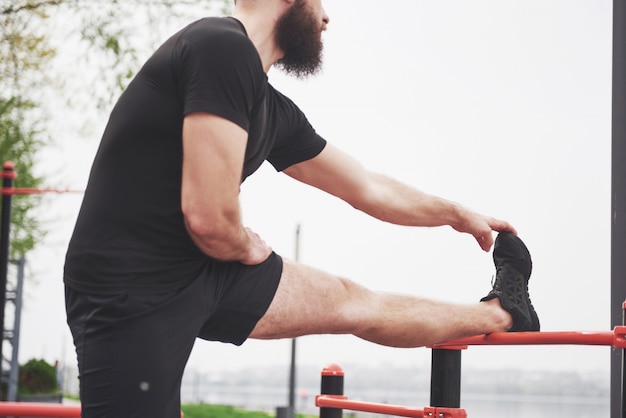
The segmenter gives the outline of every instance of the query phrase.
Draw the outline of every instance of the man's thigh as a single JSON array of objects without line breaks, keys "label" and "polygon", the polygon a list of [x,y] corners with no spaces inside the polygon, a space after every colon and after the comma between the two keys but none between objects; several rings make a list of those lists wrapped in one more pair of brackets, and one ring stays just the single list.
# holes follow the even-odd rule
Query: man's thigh
[{"label": "man's thigh", "polygon": [[366,324],[373,304],[376,300],[373,292],[351,281],[302,264],[285,259],[279,286],[267,312],[259,321],[249,338],[266,339],[291,338],[304,335],[321,334],[353,334]]}]

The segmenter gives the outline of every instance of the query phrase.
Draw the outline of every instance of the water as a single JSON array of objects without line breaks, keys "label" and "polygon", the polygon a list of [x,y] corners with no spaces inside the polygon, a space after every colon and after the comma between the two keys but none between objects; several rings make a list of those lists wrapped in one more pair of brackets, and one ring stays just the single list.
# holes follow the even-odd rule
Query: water
[{"label": "water", "polygon": [[[560,374],[542,373],[530,379],[521,372],[504,371],[492,372],[465,370],[465,377],[474,382],[479,378],[496,381],[495,388],[508,385],[512,382],[527,384],[541,382],[539,393],[544,393],[551,389],[553,393],[570,393],[570,396],[542,396],[534,395],[516,396],[509,394],[490,394],[488,390],[472,391],[470,381],[462,386],[461,405],[467,412],[469,418],[549,418],[610,417],[610,403],[608,385],[608,372],[582,376],[570,373]],[[181,390],[182,402],[187,403],[200,403],[230,405],[246,409],[264,411],[274,415],[277,407],[288,405],[288,391],[284,374],[276,372],[275,368],[269,367],[237,373],[230,373],[226,376],[218,374],[186,373]],[[393,376],[393,380],[384,380],[385,373],[373,373],[368,369],[361,373],[358,369],[351,370],[350,379],[345,381],[345,393],[350,400],[363,401],[413,407],[421,409],[429,405],[430,387],[430,370],[394,369],[386,375]],[[320,410],[314,405],[315,397],[319,392],[319,370],[315,368],[303,368],[296,398],[296,408],[298,412],[317,415]],[[64,392],[78,394],[76,371],[65,379]],[[383,418],[379,415],[344,410],[344,417],[369,418]],[[585,396],[571,396],[573,383],[578,393],[598,394]]]},{"label": "water", "polygon": [[[468,417],[493,418],[518,418],[547,417],[552,418],[593,417],[608,417],[610,413],[610,398],[563,397],[559,396],[525,396],[474,394],[462,394],[461,405],[467,411]],[[252,410],[260,410],[274,413],[277,406],[286,406],[288,402],[288,393],[286,388],[266,386],[256,384],[252,385],[241,384],[234,386],[217,383],[197,385],[192,382],[184,382],[182,389],[183,402],[197,402],[231,405]],[[363,401],[415,407],[420,409],[428,405],[429,395],[428,391],[417,393],[396,390],[387,392],[383,390],[358,389],[345,391],[349,399]],[[315,395],[319,394],[319,387],[299,389],[296,404],[296,411],[309,414],[318,414],[318,409],[314,406]],[[372,418],[380,415],[358,412],[344,411],[344,416],[350,416]]]}]

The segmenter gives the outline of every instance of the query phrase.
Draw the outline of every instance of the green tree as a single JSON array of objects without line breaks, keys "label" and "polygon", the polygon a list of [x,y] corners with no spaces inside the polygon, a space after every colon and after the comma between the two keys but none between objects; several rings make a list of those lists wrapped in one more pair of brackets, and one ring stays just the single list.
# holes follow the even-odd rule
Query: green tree
[{"label": "green tree", "polygon": [[[4,161],[12,161],[15,165],[15,170],[19,175],[19,179],[16,179],[15,184],[24,187],[39,187],[42,183],[42,179],[34,175],[34,166],[36,153],[40,150],[43,144],[39,134],[32,127],[28,130],[24,115],[34,108],[32,103],[22,101],[18,98],[14,97],[9,99],[0,98],[0,155]],[[12,214],[10,234],[11,248],[10,257],[16,259],[24,255],[30,250],[34,248],[36,243],[43,237],[44,233],[37,218],[31,215],[32,211],[41,201],[41,195],[14,195],[12,199]]]},{"label": "green tree", "polygon": [[[14,162],[19,176],[16,185],[27,187],[39,187],[43,180],[35,174],[34,166],[38,152],[46,141],[41,129],[41,116],[36,99],[36,92],[47,82],[46,77],[39,76],[46,65],[54,56],[54,50],[48,46],[45,38],[28,29],[28,22],[26,13],[3,13],[0,28],[0,84],[2,93],[0,97],[0,156],[3,162],[9,160]],[[22,196],[13,197],[11,237],[11,258],[18,258],[34,247],[44,233],[38,221],[32,214],[32,209],[41,201],[40,196]],[[38,13],[31,12],[38,21],[43,17]]]},{"label": "green tree", "polygon": [[[42,187],[45,173],[38,172],[36,167],[46,146],[54,146],[54,136],[47,132],[48,116],[46,98],[54,89],[55,106],[68,106],[68,113],[74,108],[89,106],[106,110],[133,76],[146,52],[150,51],[176,28],[192,19],[204,16],[226,13],[232,0],[116,0],[104,1],[82,0],[0,0],[0,163],[10,160],[15,163],[17,172],[16,187]],[[18,258],[34,248],[45,232],[32,209],[41,204],[41,195],[14,196],[13,202],[11,236],[11,258]],[[81,77],[77,77],[76,68],[80,68]],[[59,66],[60,54],[65,61]]]},{"label": "green tree", "polygon": [[18,393],[23,395],[44,394],[52,394],[57,393],[59,389],[58,385],[56,368],[42,359],[32,359],[20,367],[18,381]]}]

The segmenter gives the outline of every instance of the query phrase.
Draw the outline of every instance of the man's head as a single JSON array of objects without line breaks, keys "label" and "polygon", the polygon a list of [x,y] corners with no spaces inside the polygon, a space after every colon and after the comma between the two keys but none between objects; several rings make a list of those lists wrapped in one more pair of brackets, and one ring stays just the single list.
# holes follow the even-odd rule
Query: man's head
[{"label": "man's head", "polygon": [[323,44],[321,35],[329,21],[321,6],[321,0],[312,0],[318,6],[317,10],[310,5],[311,0],[294,0],[293,4],[278,20],[276,26],[276,45],[284,52],[284,56],[274,65],[288,74],[301,78],[316,74],[321,68],[323,53]]}]

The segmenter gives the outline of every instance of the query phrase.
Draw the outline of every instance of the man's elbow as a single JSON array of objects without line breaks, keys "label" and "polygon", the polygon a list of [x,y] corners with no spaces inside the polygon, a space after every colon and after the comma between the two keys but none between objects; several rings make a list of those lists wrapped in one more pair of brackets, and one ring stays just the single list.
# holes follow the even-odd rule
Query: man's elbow
[{"label": "man's elbow", "polygon": [[183,216],[185,225],[189,233],[194,240],[199,240],[205,243],[215,243],[226,239],[238,225],[233,220],[233,216],[225,211],[214,211],[200,210],[192,208],[183,208]]}]

